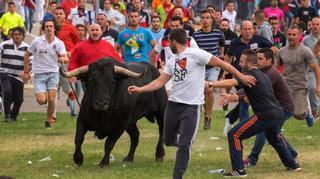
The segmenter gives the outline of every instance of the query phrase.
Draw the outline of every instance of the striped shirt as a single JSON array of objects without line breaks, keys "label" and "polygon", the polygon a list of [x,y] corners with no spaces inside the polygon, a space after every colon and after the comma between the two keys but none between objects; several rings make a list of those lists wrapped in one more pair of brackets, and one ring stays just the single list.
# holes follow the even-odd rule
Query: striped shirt
[{"label": "striped shirt", "polygon": [[212,31],[208,33],[205,32],[201,29],[199,30],[193,34],[193,36],[199,47],[199,48],[204,50],[218,57],[220,56],[220,47],[223,47],[225,43],[224,36],[223,32],[218,29],[212,29]]},{"label": "striped shirt", "polygon": [[1,73],[5,73],[14,78],[22,82],[22,80],[19,76],[19,75],[24,68],[24,61],[23,59],[25,51],[28,49],[28,45],[24,42],[21,43],[19,47],[18,47],[14,44],[13,40],[9,40],[2,42],[0,45],[0,53],[1,58],[0,62],[0,71]]}]

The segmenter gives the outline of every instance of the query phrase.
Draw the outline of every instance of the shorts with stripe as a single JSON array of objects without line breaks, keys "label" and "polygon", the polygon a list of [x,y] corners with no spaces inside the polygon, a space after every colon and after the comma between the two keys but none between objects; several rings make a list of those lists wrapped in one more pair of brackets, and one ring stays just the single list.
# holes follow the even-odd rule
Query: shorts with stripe
[{"label": "shorts with stripe", "polygon": [[268,141],[277,152],[281,160],[285,167],[290,167],[295,168],[295,161],[293,157],[289,151],[284,138],[280,135],[279,131],[280,124],[280,120],[260,119],[255,115],[246,120],[241,121],[234,127],[228,132],[228,137],[229,149],[231,160],[233,170],[240,170],[244,169],[243,163],[242,140],[249,138],[261,132],[265,132],[265,135]]},{"label": "shorts with stripe", "polygon": [[195,138],[200,119],[200,105],[192,105],[180,103],[169,101],[167,105],[165,113],[164,126],[164,141],[167,146],[177,146],[178,150],[176,154],[176,158],[173,176],[173,178],[182,178],[183,174],[188,166],[190,156],[191,146]]}]

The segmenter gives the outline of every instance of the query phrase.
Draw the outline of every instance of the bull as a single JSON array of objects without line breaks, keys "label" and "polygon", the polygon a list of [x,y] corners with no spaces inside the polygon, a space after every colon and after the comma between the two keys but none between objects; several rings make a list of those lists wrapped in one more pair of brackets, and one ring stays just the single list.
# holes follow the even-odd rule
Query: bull
[{"label": "bull", "polygon": [[95,135],[100,139],[106,138],[105,142],[104,155],[99,165],[102,167],[110,165],[110,154],[117,141],[125,131],[129,134],[131,143],[128,155],[122,160],[126,162],[133,162],[135,150],[139,142],[139,130],[137,127],[137,121],[143,117],[147,118],[151,122],[157,122],[159,131],[159,137],[156,149],[155,156],[157,161],[162,161],[165,154],[163,143],[163,125],[164,112],[167,100],[167,95],[165,89],[163,88],[153,92],[135,95],[129,95],[127,90],[128,86],[133,85],[141,86],[147,84],[159,76],[158,70],[151,65],[146,63],[138,63],[122,64],[111,58],[104,58],[93,63],[87,66],[84,66],[66,73],[67,77],[82,75],[85,82],[85,92],[81,104],[76,126],[75,143],[75,151],[73,155],[74,162],[79,166],[83,165],[84,158],[81,149],[86,131],[95,131]]}]

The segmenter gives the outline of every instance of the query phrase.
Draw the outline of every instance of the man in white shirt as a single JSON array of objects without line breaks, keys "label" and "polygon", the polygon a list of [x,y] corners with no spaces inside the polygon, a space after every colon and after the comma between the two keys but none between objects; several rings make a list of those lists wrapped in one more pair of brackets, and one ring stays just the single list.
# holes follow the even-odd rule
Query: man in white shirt
[{"label": "man in white shirt", "polygon": [[59,81],[59,63],[68,63],[67,53],[63,42],[54,35],[55,31],[54,22],[53,20],[48,20],[43,23],[42,27],[45,33],[43,36],[38,37],[32,41],[28,49],[24,55],[24,70],[21,74],[21,76],[24,80],[25,84],[30,77],[30,71],[29,60],[31,55],[35,56],[32,61],[32,70],[34,74],[35,95],[37,100],[38,104],[42,105],[48,102],[47,115],[47,119],[45,122],[45,127],[50,129],[54,122],[53,114],[55,109],[56,99],[56,94]]},{"label": "man in white shirt", "polygon": [[237,13],[234,9],[234,4],[233,0],[228,0],[226,3],[226,8],[223,12],[222,15],[222,19],[225,18],[229,20],[229,26],[230,30],[234,31],[235,27],[235,21],[237,14]]},{"label": "man in white shirt", "polygon": [[[172,89],[172,93],[169,98],[164,118],[164,141],[167,146],[178,146],[178,150],[176,156],[176,160],[173,175],[173,179],[178,179],[182,178],[184,173],[187,168],[190,156],[191,145],[194,140],[200,119],[200,109],[204,101],[205,73],[205,65],[216,66],[223,68],[226,71],[233,74],[246,84],[250,86],[255,84],[255,79],[250,76],[246,76],[242,74],[229,64],[207,52],[198,48],[187,48],[187,37],[186,33],[182,28],[171,30],[169,37],[169,42],[171,50],[174,54],[167,62],[164,70],[158,78],[150,83],[142,87],[132,86],[127,87],[130,94],[136,94],[153,91],[159,89],[172,78],[173,82]],[[210,87],[210,83],[206,84]]]},{"label": "man in white shirt", "polygon": [[106,13],[108,21],[110,21],[110,27],[115,30],[119,32],[122,30],[125,25],[125,16],[123,15],[119,12],[113,9],[112,6],[111,0],[105,0],[104,3],[104,12]]}]

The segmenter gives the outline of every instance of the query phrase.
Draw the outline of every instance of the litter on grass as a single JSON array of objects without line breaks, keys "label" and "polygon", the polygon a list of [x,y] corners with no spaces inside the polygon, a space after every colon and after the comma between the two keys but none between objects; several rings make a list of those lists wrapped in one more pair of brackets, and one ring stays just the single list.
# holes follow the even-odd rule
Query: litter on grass
[{"label": "litter on grass", "polygon": [[49,161],[53,159],[49,156],[47,157],[46,157],[42,159],[38,160],[41,162],[45,161]]}]

